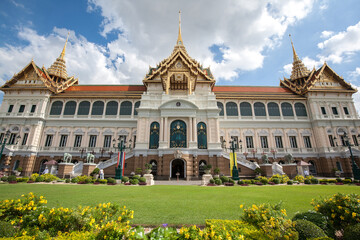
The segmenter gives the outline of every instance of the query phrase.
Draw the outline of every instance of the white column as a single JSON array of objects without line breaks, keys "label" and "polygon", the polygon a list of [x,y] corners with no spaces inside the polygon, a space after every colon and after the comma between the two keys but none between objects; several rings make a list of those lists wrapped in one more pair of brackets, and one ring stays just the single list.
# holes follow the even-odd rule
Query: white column
[{"label": "white column", "polygon": [[159,141],[161,142],[164,141],[164,119],[165,118],[161,117],[160,122],[160,134],[159,138],[160,137]]},{"label": "white column", "polygon": [[196,141],[197,131],[197,121],[195,116],[193,119],[193,141],[195,142]]},{"label": "white column", "polygon": [[193,118],[191,117],[189,117],[189,142],[192,142],[193,140],[193,129],[192,131],[193,123],[192,125]]},{"label": "white column", "polygon": [[165,141],[167,142],[167,146],[168,146],[168,138],[169,134],[168,121],[168,117],[165,117],[164,126],[164,141]]}]

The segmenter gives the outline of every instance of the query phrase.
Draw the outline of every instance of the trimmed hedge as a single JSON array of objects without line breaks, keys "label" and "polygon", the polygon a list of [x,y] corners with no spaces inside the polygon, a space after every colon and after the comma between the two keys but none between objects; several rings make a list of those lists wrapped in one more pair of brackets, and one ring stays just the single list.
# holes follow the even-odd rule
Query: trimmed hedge
[{"label": "trimmed hedge", "polygon": [[347,227],[344,232],[343,239],[346,240],[356,240],[360,239],[360,223],[357,224],[352,226]]},{"label": "trimmed hedge", "polygon": [[313,223],[307,220],[297,220],[295,223],[295,228],[296,230],[299,234],[299,240],[304,240],[322,237],[327,237],[323,230]]}]

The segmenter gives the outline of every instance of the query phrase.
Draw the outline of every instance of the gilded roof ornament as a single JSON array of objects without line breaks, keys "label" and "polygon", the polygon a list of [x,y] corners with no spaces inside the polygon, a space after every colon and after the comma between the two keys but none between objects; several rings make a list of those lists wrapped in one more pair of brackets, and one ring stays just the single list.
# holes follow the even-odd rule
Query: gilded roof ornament
[{"label": "gilded roof ornament", "polygon": [[291,38],[291,34],[289,34],[289,35],[291,42],[293,53],[293,61],[292,72],[290,78],[292,80],[294,80],[306,77],[310,74],[310,72],[305,66],[298,56],[295,50],[294,45]]},{"label": "gilded roof ornament", "polygon": [[65,80],[68,78],[65,61],[64,56],[65,58],[65,53],[69,35],[69,32],[63,49],[60,55],[56,60],[48,69],[49,76],[50,75],[51,75],[59,79],[60,80]]},{"label": "gilded roof ornament", "polygon": [[181,11],[179,11],[179,29],[177,41],[177,45],[183,45],[183,43],[181,33]]}]

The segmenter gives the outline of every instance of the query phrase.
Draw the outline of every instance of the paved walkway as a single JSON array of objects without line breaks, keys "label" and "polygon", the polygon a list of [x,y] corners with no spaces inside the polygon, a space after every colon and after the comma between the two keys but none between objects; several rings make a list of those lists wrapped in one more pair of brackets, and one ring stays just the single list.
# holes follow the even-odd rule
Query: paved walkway
[{"label": "paved walkway", "polygon": [[173,180],[168,181],[166,180],[155,180],[155,185],[201,185],[201,180],[192,181],[180,180],[179,181]]}]

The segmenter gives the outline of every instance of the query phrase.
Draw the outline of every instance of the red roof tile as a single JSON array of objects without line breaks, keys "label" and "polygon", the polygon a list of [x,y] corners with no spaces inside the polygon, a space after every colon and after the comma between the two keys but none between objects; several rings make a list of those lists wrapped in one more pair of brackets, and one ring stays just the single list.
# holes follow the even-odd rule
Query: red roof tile
[{"label": "red roof tile", "polygon": [[84,91],[88,92],[92,91],[99,92],[104,92],[111,91],[109,92],[120,91],[146,91],[146,87],[142,85],[129,85],[125,86],[113,85],[105,85],[101,86],[95,85],[79,85],[75,86],[72,86],[67,89],[66,88],[66,92],[70,92],[70,91],[74,92],[79,92]]}]

